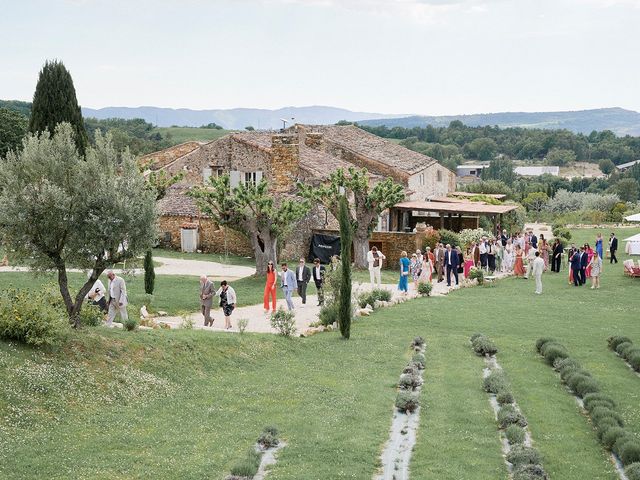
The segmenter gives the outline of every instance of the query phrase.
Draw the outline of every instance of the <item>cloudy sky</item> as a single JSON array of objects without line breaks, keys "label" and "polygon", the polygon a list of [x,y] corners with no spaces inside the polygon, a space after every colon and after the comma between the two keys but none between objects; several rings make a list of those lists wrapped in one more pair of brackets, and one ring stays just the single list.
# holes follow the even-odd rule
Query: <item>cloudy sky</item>
[{"label": "cloudy sky", "polygon": [[392,113],[447,114],[511,111],[569,110],[614,106],[640,110],[640,0],[40,0],[0,0],[0,99],[31,100],[39,69],[46,59],[61,58],[72,73],[81,105],[89,107],[150,105],[199,109],[245,107],[275,108],[284,106],[333,105],[360,111]]}]

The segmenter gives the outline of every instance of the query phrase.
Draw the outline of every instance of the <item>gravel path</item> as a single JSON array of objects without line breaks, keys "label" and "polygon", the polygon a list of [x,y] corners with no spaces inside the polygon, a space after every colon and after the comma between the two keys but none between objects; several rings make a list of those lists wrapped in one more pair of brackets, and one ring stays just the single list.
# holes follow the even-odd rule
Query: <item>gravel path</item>
[{"label": "gravel path", "polygon": [[[238,333],[238,319],[248,319],[246,331],[260,333],[277,333],[270,325],[269,316],[265,314],[262,305],[252,305],[236,308],[232,315],[232,328],[226,332]],[[295,317],[297,332],[302,333],[313,323],[317,321],[320,308],[317,304],[317,295],[307,295],[307,305],[303,305],[300,298],[294,294]],[[214,319],[214,327],[204,327],[204,320],[200,312],[195,312],[187,316],[194,321],[194,328],[212,331],[224,332],[224,318],[220,309],[217,308],[211,312]],[[168,323],[173,328],[179,328],[183,321],[183,317],[173,316],[157,317],[155,321]],[[454,288],[447,287],[445,282],[438,283],[433,284],[432,296],[441,296],[445,295]],[[382,286],[392,292],[392,300],[402,296],[395,284],[383,284]],[[370,284],[356,282],[353,286],[354,294],[371,289]],[[279,290],[277,306],[286,308],[286,303]],[[411,283],[407,298],[411,299],[417,296]],[[507,274],[497,274],[496,278],[504,278]]]}]

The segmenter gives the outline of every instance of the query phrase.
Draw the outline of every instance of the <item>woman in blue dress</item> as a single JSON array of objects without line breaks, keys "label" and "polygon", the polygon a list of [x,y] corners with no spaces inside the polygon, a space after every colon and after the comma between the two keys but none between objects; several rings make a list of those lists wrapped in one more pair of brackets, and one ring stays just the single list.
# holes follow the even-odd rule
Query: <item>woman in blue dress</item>
[{"label": "woman in blue dress", "polygon": [[603,241],[602,234],[598,232],[596,240],[595,247],[595,248],[598,253],[599,258],[602,259],[604,258],[603,253]]},{"label": "woman in blue dress", "polygon": [[408,292],[408,280],[410,268],[410,261],[407,257],[407,252],[402,250],[400,261],[400,278],[398,286],[399,290],[405,294],[409,293]]}]

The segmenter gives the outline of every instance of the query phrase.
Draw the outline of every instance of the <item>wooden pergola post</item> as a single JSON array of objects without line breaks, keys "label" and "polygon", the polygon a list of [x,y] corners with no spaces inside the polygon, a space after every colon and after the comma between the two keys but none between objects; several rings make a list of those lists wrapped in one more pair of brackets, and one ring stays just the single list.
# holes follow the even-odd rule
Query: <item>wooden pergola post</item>
[{"label": "wooden pergola post", "polygon": [[440,229],[444,229],[445,227],[444,218],[444,214],[443,212],[439,212],[440,218]]}]

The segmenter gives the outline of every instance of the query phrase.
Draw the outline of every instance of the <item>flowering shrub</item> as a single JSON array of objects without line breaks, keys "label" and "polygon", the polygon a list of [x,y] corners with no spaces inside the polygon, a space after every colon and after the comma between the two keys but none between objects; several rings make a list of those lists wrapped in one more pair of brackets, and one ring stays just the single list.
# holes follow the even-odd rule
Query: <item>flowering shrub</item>
[{"label": "flowering shrub", "polygon": [[483,285],[484,281],[484,272],[481,268],[473,267],[472,266],[469,273],[469,277],[471,280],[476,279],[479,285]]},{"label": "flowering shrub", "polygon": [[270,321],[272,328],[278,331],[280,335],[288,337],[296,333],[295,315],[293,312],[285,310],[281,308],[272,314]]},{"label": "flowering shrub", "polygon": [[460,246],[463,247],[469,246],[472,242],[479,242],[483,237],[487,237],[487,239],[494,239],[494,236],[490,233],[481,228],[475,229],[464,229],[459,232],[458,237],[459,235]]},{"label": "flowering shrub", "polygon": [[32,292],[15,289],[11,289],[0,292],[0,338],[17,341],[37,346],[48,344],[54,344],[59,338],[66,323],[64,312],[39,298]]}]

